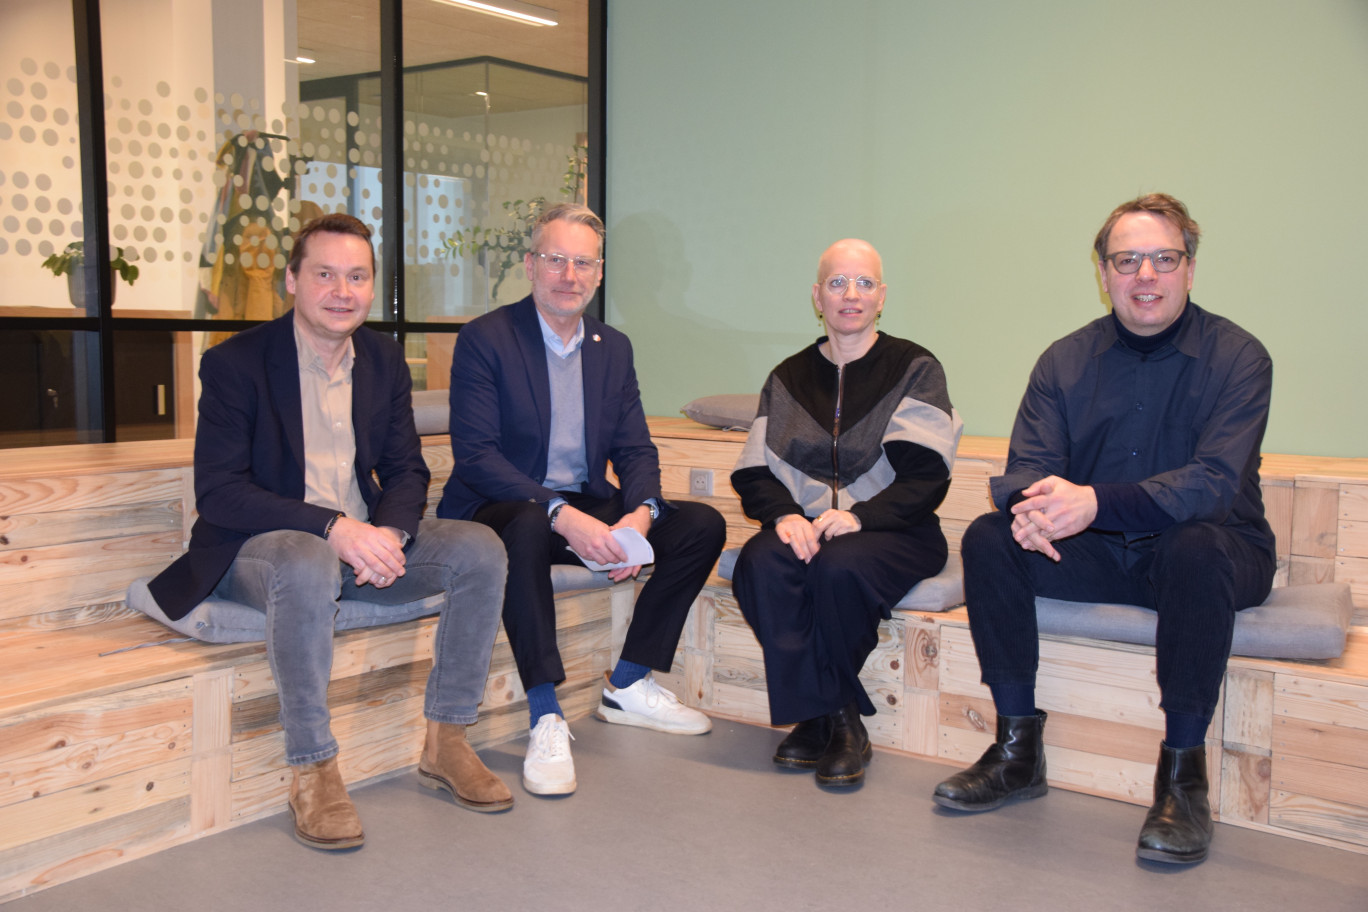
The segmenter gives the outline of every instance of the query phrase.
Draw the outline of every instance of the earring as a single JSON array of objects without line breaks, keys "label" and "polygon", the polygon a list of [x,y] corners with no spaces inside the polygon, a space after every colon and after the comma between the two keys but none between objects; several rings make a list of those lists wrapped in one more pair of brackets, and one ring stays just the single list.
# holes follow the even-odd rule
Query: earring
[{"label": "earring", "polygon": [[824,316],[820,312],[816,314],[817,325],[820,327],[824,327]]}]

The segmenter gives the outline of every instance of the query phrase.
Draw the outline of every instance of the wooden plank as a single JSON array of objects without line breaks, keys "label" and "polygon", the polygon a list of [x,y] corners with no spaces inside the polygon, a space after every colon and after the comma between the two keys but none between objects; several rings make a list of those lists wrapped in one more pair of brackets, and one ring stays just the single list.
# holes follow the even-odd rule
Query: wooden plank
[{"label": "wooden plank", "polygon": [[1341,845],[1346,843],[1359,846],[1368,846],[1368,812],[1362,805],[1331,801],[1284,790],[1275,790],[1270,794],[1269,823],[1286,831],[1306,833],[1335,840]]},{"label": "wooden plank", "polygon": [[0,851],[0,904],[24,895],[166,849],[189,840],[189,799],[185,797],[168,801],[41,839],[32,840],[12,849]]},{"label": "wooden plank", "polygon": [[[423,696],[419,695],[397,701],[362,707],[344,715],[335,715],[331,722],[332,732],[341,749],[340,754],[352,754],[364,746],[374,743],[395,743],[395,739],[406,733],[421,744],[426,727],[423,711]],[[231,750],[231,781],[235,783],[264,775],[286,766],[284,732],[278,729],[266,733],[235,740]]]},{"label": "wooden plank", "polygon": [[[1046,752],[1047,778],[1051,785],[1147,806],[1153,801],[1154,758],[1147,761],[1134,761],[1047,745]],[[992,741],[992,734],[942,727],[938,756],[964,766],[974,763]]]},{"label": "wooden plank", "polygon": [[1339,505],[1339,518],[1345,520],[1368,521],[1368,484],[1342,484],[1340,488]]},{"label": "wooden plank", "polygon": [[[1368,731],[1349,727],[1312,722],[1302,719],[1279,716],[1273,726],[1272,753],[1279,757],[1291,756],[1316,759],[1358,768],[1368,767]],[[1368,806],[1368,793],[1362,798]]]},{"label": "wooden plank", "polygon": [[[65,474],[51,467],[45,467],[32,476],[0,482],[0,515],[8,516],[65,511],[100,510],[122,505],[179,501],[182,494],[182,479],[188,468],[171,468],[149,471],[120,471],[104,474]],[[41,448],[40,456],[47,455],[52,448]],[[6,451],[6,463],[13,457],[14,451]]]},{"label": "wooden plank", "polygon": [[[1050,711],[1044,730],[1045,743],[1088,753],[1153,764],[1163,735],[1152,728],[1059,711]],[[996,733],[996,717],[991,700],[985,697],[971,697],[941,694],[939,722],[942,729],[958,729],[984,735],[990,743]]]},{"label": "wooden plank", "polygon": [[1274,676],[1270,672],[1228,667],[1225,683],[1225,696],[1223,740],[1228,749],[1264,756],[1268,756],[1272,741],[1273,695]]},{"label": "wooden plank", "polygon": [[0,762],[8,763],[14,760],[68,747],[97,742],[138,727],[188,722],[191,710],[191,681],[187,678],[107,695],[75,697],[58,710],[7,715],[0,722]]},{"label": "wooden plank", "polygon": [[1368,558],[1339,558],[1335,560],[1334,581],[1348,583],[1351,588],[1351,598],[1356,608],[1353,623],[1357,625],[1368,625]]},{"label": "wooden plank", "polygon": [[1284,482],[1265,482],[1262,486],[1262,493],[1265,511],[1265,516],[1275,536],[1276,553],[1279,560],[1285,559],[1291,554],[1292,538],[1292,523],[1294,486]]},{"label": "wooden plank", "polygon": [[73,712],[11,728],[20,743],[30,745],[39,738],[51,744],[47,749],[21,757],[11,754],[0,771],[0,808],[151,766],[190,753],[190,700],[185,696],[135,710],[112,710],[109,715],[119,718],[117,725],[106,719],[83,719]]},{"label": "wooden plank", "polygon": [[904,679],[905,649],[903,639],[903,625],[901,619],[895,618],[887,621],[881,621],[877,629],[877,644],[864,663],[859,675],[862,681],[895,684],[897,690],[901,692]]},{"label": "wooden plank", "polygon": [[735,466],[744,445],[744,438],[734,442],[721,442],[713,440],[686,440],[674,438],[655,438],[661,464],[711,469],[728,477]]},{"label": "wooden plank", "polygon": [[192,796],[191,827],[193,833],[202,834],[231,824],[231,745],[232,669],[222,669],[194,676],[194,755],[191,772],[191,792]]},{"label": "wooden plank", "polygon": [[0,551],[0,586],[6,589],[33,586],[43,581],[111,570],[127,570],[124,587],[151,563],[163,567],[179,556],[183,548],[178,523],[173,532],[147,533],[100,540]]},{"label": "wooden plank", "polygon": [[[335,721],[338,717],[377,704],[403,701],[423,694],[428,675],[432,667],[430,659],[401,665],[382,667],[370,672],[330,681],[327,693],[329,710]],[[232,740],[236,742],[280,729],[279,714],[280,707],[278,694],[268,694],[253,699],[234,702],[231,710]]]},{"label": "wooden plank", "polygon": [[770,717],[767,695],[765,691],[737,685],[715,677],[713,684],[713,702],[709,712],[758,725],[768,725]]},{"label": "wooden plank", "polygon": [[1271,786],[1275,789],[1363,808],[1368,804],[1368,769],[1324,760],[1279,754],[1275,751],[1272,758]]},{"label": "wooden plank", "polygon": [[1219,817],[1228,822],[1235,820],[1264,824],[1268,823],[1271,765],[1268,755],[1240,750],[1227,747],[1221,753],[1221,770],[1220,789],[1211,797],[1219,797]]},{"label": "wooden plank", "polygon": [[762,692],[767,688],[762,651],[749,627],[739,627],[729,624],[719,624],[715,630],[716,646],[713,671],[714,686],[724,683]]},{"label": "wooden plank", "polygon": [[1342,520],[1338,524],[1338,537],[1336,553],[1336,557],[1363,558],[1368,557],[1368,521]]},{"label": "wooden plank", "polygon": [[1273,711],[1275,718],[1295,718],[1324,725],[1342,726],[1368,733],[1368,686],[1323,680],[1298,674],[1278,674],[1275,679]]},{"label": "wooden plank", "polygon": [[1292,522],[1292,554],[1328,558],[1335,556],[1335,523],[1338,513],[1339,485],[1333,483],[1299,479],[1295,483]]},{"label": "wooden plank", "polygon": [[149,533],[173,531],[179,536],[182,525],[182,501],[178,499],[144,504],[114,506],[55,512],[0,515],[0,551],[16,550]]},{"label": "wooden plank", "polygon": [[905,647],[905,681],[908,687],[931,691],[937,690],[939,685],[940,628],[938,623],[915,615],[905,615],[903,619]]},{"label": "wooden plank", "polygon": [[0,810],[0,852],[89,824],[107,820],[156,804],[188,797],[190,784],[190,759],[188,754],[176,759],[5,807]]},{"label": "wooden plank", "polygon": [[939,714],[939,696],[935,691],[909,688],[904,691],[904,738],[901,749],[913,754],[926,757],[937,757],[937,749]]},{"label": "wooden plank", "polygon": [[1293,555],[1289,562],[1289,572],[1286,585],[1296,585],[1334,581],[1336,574],[1336,561],[1326,558],[1316,558],[1297,555]]}]

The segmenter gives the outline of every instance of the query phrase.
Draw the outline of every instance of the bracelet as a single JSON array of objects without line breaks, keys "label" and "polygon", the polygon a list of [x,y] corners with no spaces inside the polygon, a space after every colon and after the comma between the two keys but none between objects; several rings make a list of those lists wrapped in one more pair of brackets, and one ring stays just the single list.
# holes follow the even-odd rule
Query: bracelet
[{"label": "bracelet", "polygon": [[322,536],[325,540],[329,537],[338,519],[346,516],[345,512],[339,512],[332,516],[325,527]]},{"label": "bracelet", "polygon": [[549,515],[550,530],[554,531],[559,514],[566,505],[565,503],[560,503],[552,509]]}]

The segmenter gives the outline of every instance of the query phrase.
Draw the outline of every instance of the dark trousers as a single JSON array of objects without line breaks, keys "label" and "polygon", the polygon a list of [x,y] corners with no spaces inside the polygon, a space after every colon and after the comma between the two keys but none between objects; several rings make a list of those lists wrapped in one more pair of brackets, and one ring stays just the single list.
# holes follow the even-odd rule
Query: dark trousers
[{"label": "dark trousers", "polygon": [[937,574],[945,565],[948,547],[937,525],[913,532],[853,532],[824,542],[809,564],[799,560],[771,527],[758,532],[742,547],[732,584],[740,609],[762,646],[772,724],[781,725],[815,718],[855,702],[863,715],[874,715],[875,709],[858,677],[864,662],[877,644],[879,620],[890,617],[890,609],[919,581]]},{"label": "dark trousers", "polygon": [[1276,556],[1223,525],[1188,521],[1126,547],[1119,535],[1089,531],[1053,543],[1061,556],[1059,564],[1036,552],[1025,551],[1012,539],[1010,513],[996,512],[978,517],[967,530],[961,544],[969,619],[984,684],[1034,684],[1040,654],[1034,600],[1037,595],[1063,600],[1139,605],[1157,612],[1156,665],[1163,710],[1212,717],[1231,646],[1236,611],[1262,603],[1270,591]]},{"label": "dark trousers", "polygon": [[[508,556],[508,573],[502,619],[524,689],[566,679],[557,644],[554,597],[550,575],[551,564],[581,564],[568,548],[566,539],[550,530],[545,505],[533,502],[495,502],[479,508],[472,519],[491,527],[503,540]],[[725,541],[725,522],[713,507],[694,502],[672,502],[646,535],[657,558],[637,600],[620,658],[661,671],[669,670],[690,607],[717,560]],[[611,525],[625,515],[620,494],[606,500],[572,492],[562,493],[568,504]]]}]

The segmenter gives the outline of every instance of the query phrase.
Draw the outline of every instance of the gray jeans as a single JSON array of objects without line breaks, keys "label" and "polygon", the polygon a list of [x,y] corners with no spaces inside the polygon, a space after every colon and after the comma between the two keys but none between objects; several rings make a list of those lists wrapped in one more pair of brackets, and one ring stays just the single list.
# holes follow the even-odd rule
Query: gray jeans
[{"label": "gray jeans", "polygon": [[356,587],[353,569],[341,562],[326,541],[315,534],[286,530],[258,534],[246,542],[214,594],[255,608],[266,614],[268,660],[277,684],[288,764],[300,765],[330,758],[339,751],[331,731],[327,695],[333,655],[334,620],[340,599],[364,601],[376,606],[376,625],[387,623],[386,610],[444,592],[433,666],[426,686],[425,717],[437,722],[467,724],[476,721],[500,616],[506,572],[506,556],[500,539],[485,526],[465,521],[424,519],[406,554],[406,574],[387,588]]}]

